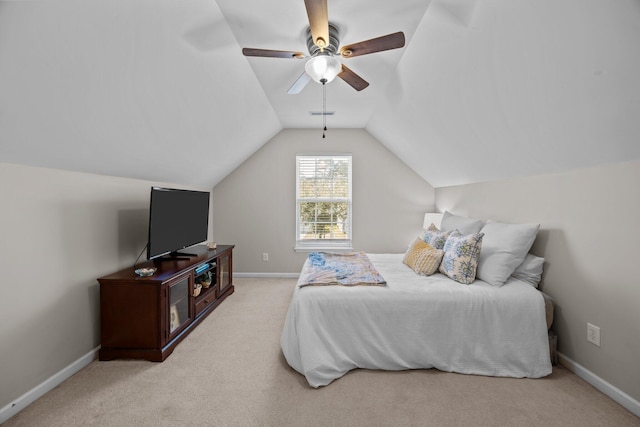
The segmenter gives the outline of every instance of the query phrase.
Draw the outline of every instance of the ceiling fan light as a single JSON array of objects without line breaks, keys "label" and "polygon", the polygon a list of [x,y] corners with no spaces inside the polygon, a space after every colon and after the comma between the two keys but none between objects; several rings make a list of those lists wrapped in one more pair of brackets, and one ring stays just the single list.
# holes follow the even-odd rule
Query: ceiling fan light
[{"label": "ceiling fan light", "polygon": [[319,54],[311,58],[305,65],[305,71],[315,82],[321,83],[324,79],[326,83],[330,82],[340,73],[342,65],[335,57],[329,54]]}]

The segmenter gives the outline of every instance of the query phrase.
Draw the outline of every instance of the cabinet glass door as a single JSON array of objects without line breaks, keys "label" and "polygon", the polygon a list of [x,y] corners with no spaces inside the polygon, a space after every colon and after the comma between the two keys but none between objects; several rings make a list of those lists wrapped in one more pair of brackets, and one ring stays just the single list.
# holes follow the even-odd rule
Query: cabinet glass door
[{"label": "cabinet glass door", "polygon": [[217,261],[218,277],[219,289],[220,293],[224,292],[225,288],[231,284],[232,280],[230,272],[231,272],[231,255],[230,254],[219,257]]},{"label": "cabinet glass door", "polygon": [[178,332],[191,321],[190,302],[190,276],[188,275],[168,285],[168,291],[169,313],[168,319],[169,323],[169,332],[170,336]]}]

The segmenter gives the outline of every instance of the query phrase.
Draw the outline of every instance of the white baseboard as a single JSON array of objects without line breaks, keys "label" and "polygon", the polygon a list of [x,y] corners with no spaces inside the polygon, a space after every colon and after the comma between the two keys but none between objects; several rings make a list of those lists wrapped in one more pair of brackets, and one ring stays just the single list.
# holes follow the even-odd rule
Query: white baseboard
[{"label": "white baseboard", "polygon": [[4,407],[0,409],[0,424],[4,423],[10,418],[76,373],[78,372],[97,358],[97,354],[100,347],[98,346],[63,369]]},{"label": "white baseboard", "polygon": [[297,278],[299,277],[299,273],[238,273],[234,272],[233,275],[234,278]]},{"label": "white baseboard", "polygon": [[593,386],[600,391],[627,409],[635,415],[640,417],[640,402],[636,400],[616,387],[601,378],[581,365],[559,352],[558,353],[559,363]]}]

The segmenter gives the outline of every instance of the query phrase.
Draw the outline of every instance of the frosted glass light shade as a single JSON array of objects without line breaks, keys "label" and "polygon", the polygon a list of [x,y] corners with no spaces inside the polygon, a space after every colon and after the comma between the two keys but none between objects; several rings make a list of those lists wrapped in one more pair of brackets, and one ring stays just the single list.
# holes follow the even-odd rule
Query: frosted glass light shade
[{"label": "frosted glass light shade", "polygon": [[326,83],[331,82],[338,75],[341,70],[341,63],[333,56],[329,54],[318,54],[318,55],[309,59],[305,65],[305,72],[315,81],[321,84],[323,79],[326,79]]}]

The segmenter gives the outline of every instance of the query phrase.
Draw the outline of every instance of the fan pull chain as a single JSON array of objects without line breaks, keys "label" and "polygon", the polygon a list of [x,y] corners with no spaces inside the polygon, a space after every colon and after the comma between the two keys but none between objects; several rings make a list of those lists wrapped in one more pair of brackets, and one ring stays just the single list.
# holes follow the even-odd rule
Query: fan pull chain
[{"label": "fan pull chain", "polygon": [[326,84],[327,80],[325,79],[321,79],[321,82],[323,86],[323,130],[322,139],[326,138],[326,133],[327,129],[326,124]]}]

